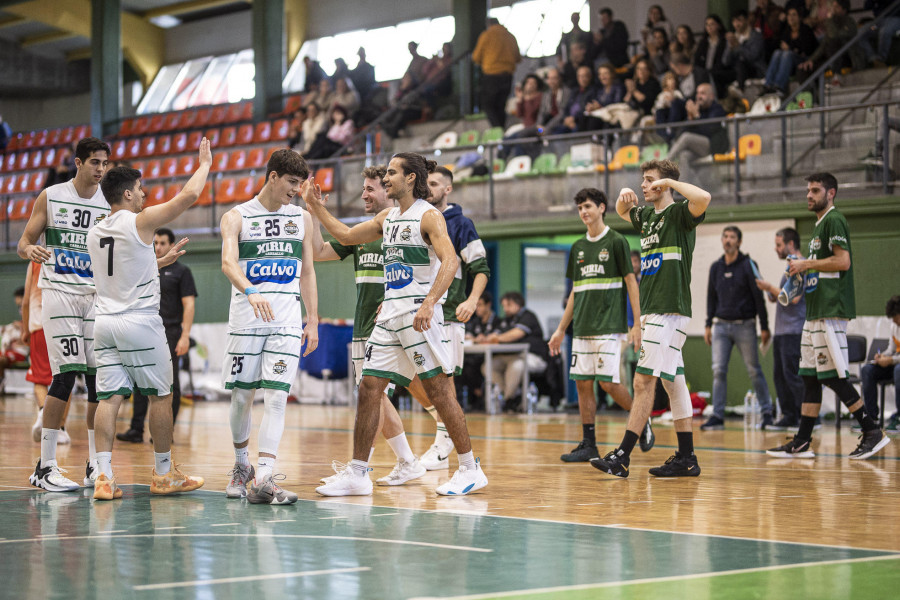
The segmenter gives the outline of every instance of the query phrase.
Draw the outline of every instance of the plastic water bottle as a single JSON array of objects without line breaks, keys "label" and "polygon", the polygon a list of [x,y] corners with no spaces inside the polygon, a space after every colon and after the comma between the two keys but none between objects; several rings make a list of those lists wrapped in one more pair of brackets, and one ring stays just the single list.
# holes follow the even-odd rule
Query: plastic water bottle
[{"label": "plastic water bottle", "polygon": [[538,390],[536,385],[533,381],[529,383],[527,391],[528,413],[536,406],[539,400],[539,395]]},{"label": "plastic water bottle", "polygon": [[753,390],[748,390],[744,397],[744,417],[745,425],[752,427],[756,427],[759,416],[759,409],[757,396]]}]

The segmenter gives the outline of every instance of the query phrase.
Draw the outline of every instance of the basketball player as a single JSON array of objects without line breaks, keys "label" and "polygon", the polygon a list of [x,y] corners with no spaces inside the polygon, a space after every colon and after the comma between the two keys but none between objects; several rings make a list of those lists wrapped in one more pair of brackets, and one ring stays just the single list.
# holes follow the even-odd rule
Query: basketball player
[{"label": "basketball player", "polygon": [[[318,311],[312,240],[307,234],[312,228],[311,216],[292,202],[310,171],[301,154],[289,149],[281,149],[272,154],[266,167],[266,182],[258,196],[226,212],[221,221],[222,249],[222,270],[232,285],[227,344],[223,374],[225,388],[232,391],[230,421],[236,461],[226,492],[228,499],[245,497],[253,504],[293,504],[299,496],[276,485],[274,470],[278,448],[283,432],[287,397],[297,373],[302,345],[307,344],[304,357],[318,346]],[[255,471],[250,463],[248,449],[253,398],[258,388],[263,388],[265,406],[258,437],[258,465]],[[301,297],[306,310],[307,326],[302,328]]]},{"label": "basketball player", "polygon": [[[649,470],[650,474],[661,477],[698,476],[700,469],[693,447],[692,426],[692,408],[683,372],[682,346],[685,340],[684,330],[691,317],[691,296],[690,291],[691,265],[697,226],[703,220],[712,196],[697,186],[678,181],[680,174],[677,164],[668,160],[654,160],[641,164],[642,178],[641,188],[645,201],[653,205],[639,207],[637,194],[629,188],[622,189],[617,200],[616,212],[640,232],[642,253],[640,291],[641,330],[642,340],[639,360],[634,379],[634,402],[620,446],[602,458],[591,459],[591,465],[607,474],[623,478],[629,475],[630,455],[652,409],[657,378],[661,377],[670,401],[679,450],[661,466]],[[673,191],[685,197],[687,201],[674,201]]]},{"label": "basketball player", "polygon": [[305,197],[308,207],[338,241],[344,245],[368,243],[383,236],[385,289],[385,298],[372,335],[367,341],[354,435],[354,455],[349,468],[342,471],[336,480],[317,488],[317,492],[327,496],[368,495],[372,493],[372,483],[368,476],[368,454],[377,431],[382,395],[389,381],[406,386],[417,375],[445,424],[459,456],[460,467],[452,479],[435,490],[441,495],[463,495],[484,487],[489,483],[472,452],[464,415],[456,400],[451,378],[454,364],[443,339],[443,316],[441,308],[458,266],[443,216],[424,199],[430,195],[427,183],[429,161],[415,153],[399,153],[391,159],[384,179],[388,197],[398,202],[398,207],[384,210],[371,220],[349,228],[326,211],[317,186]]},{"label": "basketball player", "polygon": [[203,190],[212,161],[209,141],[203,137],[199,150],[199,166],[180,193],[166,203],[144,209],[145,194],[141,186],[141,171],[126,167],[114,167],[104,177],[101,184],[103,193],[110,203],[110,215],[87,234],[87,247],[92,263],[97,266],[94,275],[97,293],[96,322],[96,343],[99,407],[96,415],[98,476],[94,484],[94,500],[114,500],[122,497],[111,463],[117,413],[125,395],[137,388],[150,399],[149,424],[154,446],[155,466],[152,472],[150,490],[152,494],[169,494],[194,490],[203,485],[203,478],[187,476],[172,464],[171,445],[173,429],[172,404],[173,367],[159,310],[160,290],[157,259],[153,244],[156,230],[172,221],[193,205]]},{"label": "basketball player", "polygon": [[[631,410],[632,398],[620,380],[621,353],[628,331],[626,313],[626,290],[635,319],[629,338],[636,352],[640,346],[640,316],[638,284],[631,265],[629,245],[623,236],[606,225],[603,217],[608,203],[606,193],[594,188],[584,188],[575,195],[575,202],[581,219],[587,228],[587,235],[575,242],[570,251],[567,276],[573,283],[562,319],[548,343],[551,356],[558,355],[568,324],[574,321],[570,378],[576,382],[584,439],[574,450],[561,456],[563,462],[587,462],[593,458],[599,458],[595,434],[596,400],[594,390],[595,380],[624,410]],[[655,442],[649,418],[640,438],[641,451],[649,451]]]}]

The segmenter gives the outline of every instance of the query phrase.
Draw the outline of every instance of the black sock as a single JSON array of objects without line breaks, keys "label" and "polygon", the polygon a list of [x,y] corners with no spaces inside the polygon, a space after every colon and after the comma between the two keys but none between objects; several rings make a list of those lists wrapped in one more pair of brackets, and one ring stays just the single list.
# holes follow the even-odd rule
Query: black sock
[{"label": "black sock", "polygon": [[596,445],[595,432],[595,424],[582,424],[583,432],[583,441],[590,445],[594,446]]},{"label": "black sock", "polygon": [[812,439],[812,432],[816,423],[817,417],[809,417],[801,414],[799,429],[796,437],[801,440],[808,441]]},{"label": "black sock", "polygon": [[619,448],[624,452],[625,456],[630,456],[633,450],[635,445],[639,439],[639,435],[629,430],[626,430]]},{"label": "black sock", "polygon": [[877,424],[865,411],[864,406],[852,413],[852,415],[860,425],[863,432],[868,432],[879,428]]},{"label": "black sock", "polygon": [[693,454],[694,450],[692,432],[688,431],[689,432],[676,432],[678,447],[678,452],[683,456],[689,456]]}]

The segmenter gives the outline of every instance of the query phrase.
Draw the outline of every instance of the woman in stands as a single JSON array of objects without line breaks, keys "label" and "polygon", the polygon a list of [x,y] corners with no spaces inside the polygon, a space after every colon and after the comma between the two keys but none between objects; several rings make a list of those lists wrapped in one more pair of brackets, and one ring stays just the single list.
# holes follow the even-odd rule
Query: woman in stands
[{"label": "woman in stands", "polygon": [[306,117],[302,125],[302,136],[300,153],[307,156],[318,136],[324,129],[326,125],[326,117],[317,104],[314,102],[306,106]]},{"label": "woman in stands", "polygon": [[[587,112],[593,112],[617,103],[622,103],[625,95],[625,88],[623,84],[619,82],[615,71],[615,67],[610,63],[604,63],[597,69],[599,84],[596,95],[595,100],[589,102],[585,108]],[[609,122],[601,118],[591,117],[588,122],[587,130],[600,129],[609,126]]]},{"label": "woman in stands", "polygon": [[780,48],[773,53],[766,75],[765,88],[766,93],[778,93],[782,95],[786,94],[790,78],[795,72],[798,65],[808,59],[815,50],[818,45],[814,32],[807,24],[803,23],[796,8],[790,8],[787,12],[786,25],[782,30]]},{"label": "woman in stands", "polygon": [[687,25],[678,25],[676,32],[675,38],[670,45],[670,54],[681,53],[686,54],[693,62],[697,47],[697,43],[692,29]]},{"label": "woman in stands", "polygon": [[727,96],[727,86],[735,77],[734,69],[724,66],[722,59],[726,45],[725,38],[725,26],[717,14],[709,14],[705,21],[705,33],[698,45],[694,58],[694,64],[706,69],[713,78],[716,89],[717,97],[721,98]]},{"label": "woman in stands", "polygon": [[330,117],[331,125],[327,131],[318,135],[306,156],[309,159],[320,159],[330,157],[343,147],[351,142],[355,130],[355,126],[346,109],[340,105],[335,105],[331,111]]}]

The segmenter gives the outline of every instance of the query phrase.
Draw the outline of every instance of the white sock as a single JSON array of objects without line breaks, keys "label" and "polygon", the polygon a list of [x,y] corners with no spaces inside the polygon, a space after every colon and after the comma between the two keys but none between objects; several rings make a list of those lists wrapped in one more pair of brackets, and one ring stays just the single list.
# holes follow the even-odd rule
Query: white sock
[{"label": "white sock", "polygon": [[250,466],[249,455],[249,450],[247,446],[240,448],[234,447],[236,460],[236,464],[242,466]]},{"label": "white sock", "polygon": [[449,443],[451,447],[454,446],[447,431],[445,426],[442,422],[438,422],[435,437],[434,443],[440,445],[445,445]]},{"label": "white sock", "polygon": [[360,460],[352,459],[350,465],[350,466],[354,473],[354,475],[362,477],[367,476],[368,468],[368,463]]},{"label": "white sock", "polygon": [[436,407],[432,406],[425,409],[432,417],[436,422],[440,423],[440,417],[438,413]]},{"label": "white sock", "polygon": [[404,432],[387,440],[388,443],[397,457],[407,463],[411,463],[415,460],[415,456],[411,450],[407,439]]},{"label": "white sock", "polygon": [[276,459],[272,457],[267,457],[259,456],[255,479],[257,485],[263,482],[267,478],[273,474]]},{"label": "white sock", "polygon": [[56,456],[56,449],[59,430],[55,429],[42,428],[41,439],[41,465],[44,469],[45,467],[57,465]]},{"label": "white sock", "polygon": [[108,478],[112,479],[113,475],[111,464],[111,452],[97,452],[95,457],[98,463],[98,470]]},{"label": "white sock", "polygon": [[367,462],[367,463],[372,461],[372,456],[373,456],[375,451],[375,447],[373,446],[370,450],[369,456]]},{"label": "white sock", "polygon": [[464,454],[459,454],[458,457],[460,466],[465,466],[469,470],[476,470],[476,464],[474,456],[471,450]]},{"label": "white sock", "polygon": [[95,433],[93,429],[87,429],[88,436],[89,452],[89,459],[94,460],[97,454],[95,446]]},{"label": "white sock", "polygon": [[171,469],[171,451],[163,453],[158,453],[154,452],[155,462],[155,471],[158,476],[162,476],[168,474]]}]

